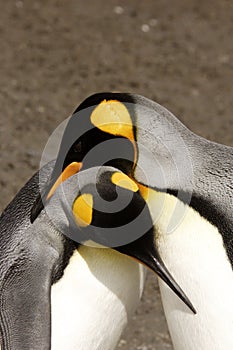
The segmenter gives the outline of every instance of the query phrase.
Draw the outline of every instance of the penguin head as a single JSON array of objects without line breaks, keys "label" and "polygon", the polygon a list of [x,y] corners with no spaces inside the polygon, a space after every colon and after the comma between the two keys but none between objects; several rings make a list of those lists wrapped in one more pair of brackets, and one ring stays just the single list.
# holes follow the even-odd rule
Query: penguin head
[{"label": "penguin head", "polygon": [[75,241],[79,244],[93,246],[97,246],[101,249],[110,248],[137,260],[155,272],[184,302],[194,313],[196,311],[187,297],[171,275],[164,264],[160,256],[156,246],[156,234],[148,207],[140,192],[138,185],[129,177],[117,169],[103,166],[91,168],[78,173],[70,177],[60,185],[51,197],[45,208],[46,212],[58,231]]},{"label": "penguin head", "polygon": [[55,224],[57,228],[74,240],[82,244],[98,244],[107,247],[115,247],[129,243],[140,237],[147,231],[151,230],[153,225],[150,216],[146,203],[140,194],[138,185],[124,173],[115,168],[103,166],[87,169],[71,176],[61,183],[53,194],[52,194],[45,207],[46,212]]},{"label": "penguin head", "polygon": [[95,166],[107,165],[115,167],[131,176],[136,163],[137,157],[136,134],[135,130],[134,101],[130,94],[120,93],[100,93],[91,96],[82,102],[72,115],[69,120],[63,135],[60,147],[54,167],[50,178],[47,184],[42,189],[41,197],[38,197],[31,211],[31,222],[34,221],[42,209],[47,199],[49,199],[61,182],[79,171]]},{"label": "penguin head", "polygon": [[135,127],[135,118],[133,108],[134,104],[131,95],[127,94],[113,93],[99,93],[91,96],[82,102],[78,108],[74,112],[69,121],[65,130],[52,177],[57,178],[60,174],[65,169],[73,162],[82,163],[82,169],[89,168],[94,166],[109,165],[114,166],[126,173],[130,173],[131,169],[135,163],[137,155]]}]

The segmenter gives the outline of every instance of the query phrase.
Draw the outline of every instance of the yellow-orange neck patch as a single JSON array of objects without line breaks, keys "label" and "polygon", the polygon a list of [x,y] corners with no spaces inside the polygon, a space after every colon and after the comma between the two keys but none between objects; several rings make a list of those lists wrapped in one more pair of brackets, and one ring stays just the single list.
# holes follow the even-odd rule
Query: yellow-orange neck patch
[{"label": "yellow-orange neck patch", "polygon": [[141,195],[148,205],[155,200],[155,196],[157,196],[158,192],[156,190],[152,189],[151,188],[141,184],[137,182],[138,188],[139,186],[139,191]]},{"label": "yellow-orange neck patch", "polygon": [[139,189],[136,183],[126,175],[124,173],[116,172],[112,175],[111,179],[112,183],[113,183],[118,186],[132,191],[135,192],[137,192]]},{"label": "yellow-orange neck patch", "polygon": [[76,222],[79,227],[85,227],[91,224],[93,213],[93,197],[91,194],[85,193],[81,195],[74,201],[72,211],[73,209],[73,214]]},{"label": "yellow-orange neck patch", "polygon": [[139,191],[144,200],[147,201],[149,196],[150,190],[148,187],[137,182],[138,188],[139,186]]}]

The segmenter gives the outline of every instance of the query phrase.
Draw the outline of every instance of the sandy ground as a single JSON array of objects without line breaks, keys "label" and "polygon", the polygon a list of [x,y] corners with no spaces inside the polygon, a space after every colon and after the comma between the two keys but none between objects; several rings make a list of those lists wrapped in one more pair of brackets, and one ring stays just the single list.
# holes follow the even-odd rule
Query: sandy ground
[{"label": "sandy ground", "polygon": [[[107,0],[63,1],[59,0],[45,1],[1,1],[0,22],[0,74],[1,78],[0,93],[0,134],[1,140],[0,159],[1,169],[0,183],[1,189],[0,210],[5,206],[25,182],[38,168],[41,154],[47,139],[55,127],[74,110],[75,106],[91,93],[110,90],[136,92],[155,100],[169,109],[183,121],[193,131],[207,138],[233,146],[233,98],[232,76],[233,68],[233,2],[225,0],[208,0],[200,1],[167,0],[123,1]],[[142,303],[119,344],[119,349],[126,350],[171,350],[172,348],[161,306],[156,279],[149,274]]]}]

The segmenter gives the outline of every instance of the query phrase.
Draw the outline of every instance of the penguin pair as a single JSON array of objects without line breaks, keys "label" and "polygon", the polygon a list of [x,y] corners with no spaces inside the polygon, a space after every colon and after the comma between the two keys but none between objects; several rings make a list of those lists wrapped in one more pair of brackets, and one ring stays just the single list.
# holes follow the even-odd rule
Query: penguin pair
[{"label": "penguin pair", "polygon": [[[128,319],[139,302],[143,289],[145,274],[144,269],[135,261],[126,256],[132,257],[154,270],[184,301],[192,309],[192,305],[165,267],[154,244],[154,231],[147,205],[137,184],[118,169],[102,167],[100,169],[84,167],[77,173],[81,169],[74,156],[74,162],[68,163],[63,172],[54,183],[52,188],[48,188],[55,170],[53,161],[46,165],[23,187],[3,213],[0,220],[0,230],[2,235],[1,252],[1,271],[0,275],[1,291],[0,325],[2,350],[51,349],[55,350],[76,348],[83,349],[114,349]],[[39,196],[40,188],[44,188],[47,193],[45,209],[38,213],[34,221],[30,223],[30,216],[34,209],[33,204]],[[114,249],[100,249],[87,246],[94,242]],[[102,201],[104,206],[97,210],[94,206]],[[75,145],[75,156],[79,154],[80,148]],[[112,204],[115,205],[114,211],[107,213]],[[123,162],[128,153],[119,159],[119,163]],[[63,139],[63,143],[69,133],[68,128]],[[62,156],[58,155],[57,164]],[[132,163],[135,157],[132,152]]]},{"label": "penguin pair", "polygon": [[[189,306],[194,311],[193,307],[164,267],[160,255],[179,283],[191,298],[197,310],[197,315],[192,315],[161,281],[162,297],[170,331],[176,349],[232,349],[232,337],[224,325],[223,319],[232,325],[232,311],[230,295],[232,290],[232,227],[231,206],[232,202],[231,171],[233,155],[232,148],[212,143],[193,134],[164,108],[149,100],[137,95],[104,93],[91,96],[80,105],[67,125],[55,165],[49,164],[24,187],[3,214],[0,223],[4,238],[2,248],[4,260],[1,276],[2,293],[1,322],[2,349],[50,349],[50,308],[52,303],[52,349],[59,349],[58,338],[71,339],[70,348],[75,348],[74,329],[69,331],[66,310],[74,311],[76,317],[81,306],[85,308],[83,315],[90,315],[96,322],[92,322],[84,316],[85,322],[79,317],[77,332],[81,329],[88,334],[87,341],[77,345],[79,349],[113,349],[115,344],[102,331],[102,322],[96,318],[101,310],[110,317],[104,326],[113,327],[111,334],[116,343],[127,318],[123,311],[131,301],[135,306],[142,290],[143,274],[137,263],[128,259],[114,249],[95,249],[74,242],[86,243],[94,240],[108,246],[108,237],[100,238],[99,228],[114,221],[105,212],[109,206],[109,201],[102,214],[97,210],[92,210],[95,197],[93,192],[84,192],[84,198],[78,194],[83,187],[78,188],[77,199],[72,204],[74,192],[67,191],[68,205],[61,201],[61,188],[85,175],[92,184],[94,165],[114,166],[119,170],[101,167],[103,171],[117,173],[121,171],[129,177],[130,187],[124,189],[132,194],[133,202],[131,219],[140,212],[143,204],[146,209],[143,216],[145,222],[154,226],[137,239],[143,243],[138,251],[137,240],[126,245],[121,252],[134,257],[151,267],[148,258],[153,256],[154,268]],[[92,281],[99,282],[99,276],[107,276],[111,270],[107,263],[117,258],[117,267],[125,259],[118,271],[117,285],[130,291],[127,300],[123,300],[122,291],[113,291],[111,273],[104,293],[97,284],[88,283],[88,275]],[[134,278],[125,280],[137,283],[137,288],[130,289],[130,282],[123,287],[119,282],[127,263],[134,267]],[[108,198],[109,188],[120,185],[111,174],[110,181],[102,189],[103,198]],[[73,272],[80,267],[76,290],[68,287],[73,280]],[[89,307],[94,293],[97,297],[99,309]],[[114,295],[114,302],[104,304],[101,296]],[[87,235],[74,236],[80,227]],[[59,215],[63,216],[65,222],[53,222]],[[34,298],[29,298],[29,292],[38,288]],[[9,291],[20,291],[19,295],[15,292],[12,303]],[[39,194],[38,181],[43,190],[41,201]],[[65,214],[54,215],[56,207]],[[90,295],[87,287],[81,289],[81,281],[90,288]],[[97,177],[96,182],[102,183],[104,177]],[[50,208],[54,208],[49,216],[45,213]],[[72,294],[71,305],[65,304]],[[50,303],[50,289],[52,284],[52,300]],[[67,338],[60,336],[65,329]],[[111,322],[118,315],[118,323]],[[97,265],[97,261],[103,261],[101,267]],[[68,298],[61,298],[65,291]],[[125,219],[118,215],[125,225]],[[76,211],[80,206],[85,210]],[[219,281],[216,289],[215,278]],[[22,314],[22,304],[26,311]],[[33,233],[36,241],[31,240]],[[94,324],[94,329],[87,328]],[[90,266],[96,267],[92,272]]]},{"label": "penguin pair", "polygon": [[[52,194],[61,179],[60,174],[72,173],[72,162],[83,169],[96,165],[105,164],[117,167],[144,189],[144,197],[149,207],[156,234],[156,242],[159,252],[167,267],[190,298],[195,306],[197,312],[195,316],[187,312],[184,306],[164,284],[160,282],[164,308],[175,349],[217,349],[233,349],[233,338],[230,329],[233,324],[233,305],[231,300],[233,277],[232,273],[233,259],[232,234],[233,230],[232,209],[233,199],[232,182],[233,148],[206,140],[187,129],[178,119],[162,106],[141,96],[131,94],[101,93],[89,97],[79,106],[71,118],[65,131],[56,163],[50,179],[42,195],[42,202],[39,197],[33,207],[31,215],[33,221],[43,206],[43,200]],[[195,337],[189,336],[195,333]]]}]

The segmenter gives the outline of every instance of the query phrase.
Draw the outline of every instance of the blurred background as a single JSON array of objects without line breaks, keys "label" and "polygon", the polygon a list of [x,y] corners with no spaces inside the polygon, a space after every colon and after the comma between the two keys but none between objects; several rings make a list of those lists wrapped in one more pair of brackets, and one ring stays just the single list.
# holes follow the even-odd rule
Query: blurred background
[{"label": "blurred background", "polygon": [[[154,100],[168,108],[192,130],[202,136],[229,145],[233,145],[233,39],[233,2],[229,0],[172,0],[131,0],[125,1],[107,0],[71,0],[5,1],[1,0],[0,23],[0,75],[1,79],[0,92],[0,165],[0,184],[1,188],[0,209],[2,210],[24,183],[38,169],[42,152],[49,135],[64,119],[68,117],[79,103],[90,94],[103,91],[121,91],[138,93]],[[171,350],[172,348],[159,297],[157,282],[154,276],[149,273],[142,303],[118,345],[121,350]]]}]

